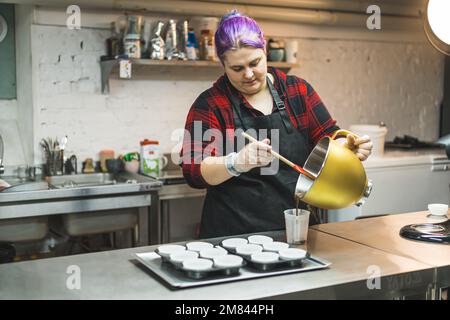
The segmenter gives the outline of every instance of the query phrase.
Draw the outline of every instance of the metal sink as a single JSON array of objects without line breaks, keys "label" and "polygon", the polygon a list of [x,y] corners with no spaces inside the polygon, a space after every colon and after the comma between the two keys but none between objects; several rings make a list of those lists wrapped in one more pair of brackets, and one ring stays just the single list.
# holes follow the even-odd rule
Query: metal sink
[{"label": "metal sink", "polygon": [[47,181],[51,187],[58,188],[72,188],[83,187],[98,186],[113,185],[119,183],[125,183],[126,181],[117,177],[110,173],[93,173],[91,174],[83,174],[69,175],[51,176],[47,177]]},{"label": "metal sink", "polygon": [[15,192],[33,191],[44,190],[48,190],[49,186],[47,182],[43,181],[35,181],[20,179],[16,177],[2,177],[2,180],[10,185],[10,186],[1,190],[0,191],[0,192],[4,193]]},{"label": "metal sink", "polygon": [[92,174],[62,175],[58,176],[50,176],[45,178],[45,180],[33,181],[25,180],[14,177],[4,177],[2,180],[8,183],[11,186],[6,188],[1,192],[37,191],[39,190],[58,189],[65,189],[72,188],[89,187],[113,185],[127,182],[123,179],[117,178],[112,174],[108,173],[94,173]]}]

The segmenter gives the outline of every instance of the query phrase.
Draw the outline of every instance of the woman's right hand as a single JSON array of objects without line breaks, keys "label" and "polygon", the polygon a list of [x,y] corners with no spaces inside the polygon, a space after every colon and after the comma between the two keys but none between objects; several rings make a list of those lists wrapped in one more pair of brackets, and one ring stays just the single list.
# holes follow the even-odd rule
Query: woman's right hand
[{"label": "woman's right hand", "polygon": [[265,139],[257,142],[252,142],[248,144],[242,149],[238,152],[235,158],[234,167],[238,172],[246,172],[254,168],[268,165],[273,159],[273,155],[271,154],[272,146],[270,146],[270,139]]}]

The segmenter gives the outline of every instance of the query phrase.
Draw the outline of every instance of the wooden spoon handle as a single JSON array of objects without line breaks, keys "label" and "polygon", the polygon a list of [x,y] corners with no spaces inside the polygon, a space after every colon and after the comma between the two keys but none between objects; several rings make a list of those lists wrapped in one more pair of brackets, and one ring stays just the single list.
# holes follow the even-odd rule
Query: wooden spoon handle
[{"label": "wooden spoon handle", "polygon": [[[315,181],[315,177],[313,175],[306,171],[301,167],[293,163],[281,155],[276,152],[272,150],[270,151],[272,155],[280,160],[298,172],[302,174]],[[258,140],[257,140],[248,134],[242,131],[242,135],[250,141],[253,142],[258,142]]]}]

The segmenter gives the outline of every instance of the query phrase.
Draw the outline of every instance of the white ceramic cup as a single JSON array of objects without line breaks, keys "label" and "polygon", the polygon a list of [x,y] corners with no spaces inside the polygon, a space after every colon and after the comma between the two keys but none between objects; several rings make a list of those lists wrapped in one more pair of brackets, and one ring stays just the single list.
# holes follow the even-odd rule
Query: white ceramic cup
[{"label": "white ceramic cup", "polygon": [[287,40],[285,46],[286,62],[291,63],[297,63],[297,58],[298,44],[297,40],[289,40],[288,42]]},{"label": "white ceramic cup", "polygon": [[302,244],[306,242],[308,233],[309,221],[310,212],[308,210],[300,209],[298,211],[298,216],[296,213],[296,209],[289,209],[284,211],[286,231],[287,243],[292,244]]}]

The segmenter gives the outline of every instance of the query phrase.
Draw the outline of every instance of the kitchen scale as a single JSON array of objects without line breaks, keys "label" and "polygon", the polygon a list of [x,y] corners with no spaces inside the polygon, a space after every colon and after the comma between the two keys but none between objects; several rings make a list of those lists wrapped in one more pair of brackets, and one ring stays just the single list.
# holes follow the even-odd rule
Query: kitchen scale
[{"label": "kitchen scale", "polygon": [[446,221],[438,223],[433,223],[413,224],[405,226],[400,230],[400,236],[408,239],[429,242],[437,243],[450,244],[450,221],[448,218]]}]

